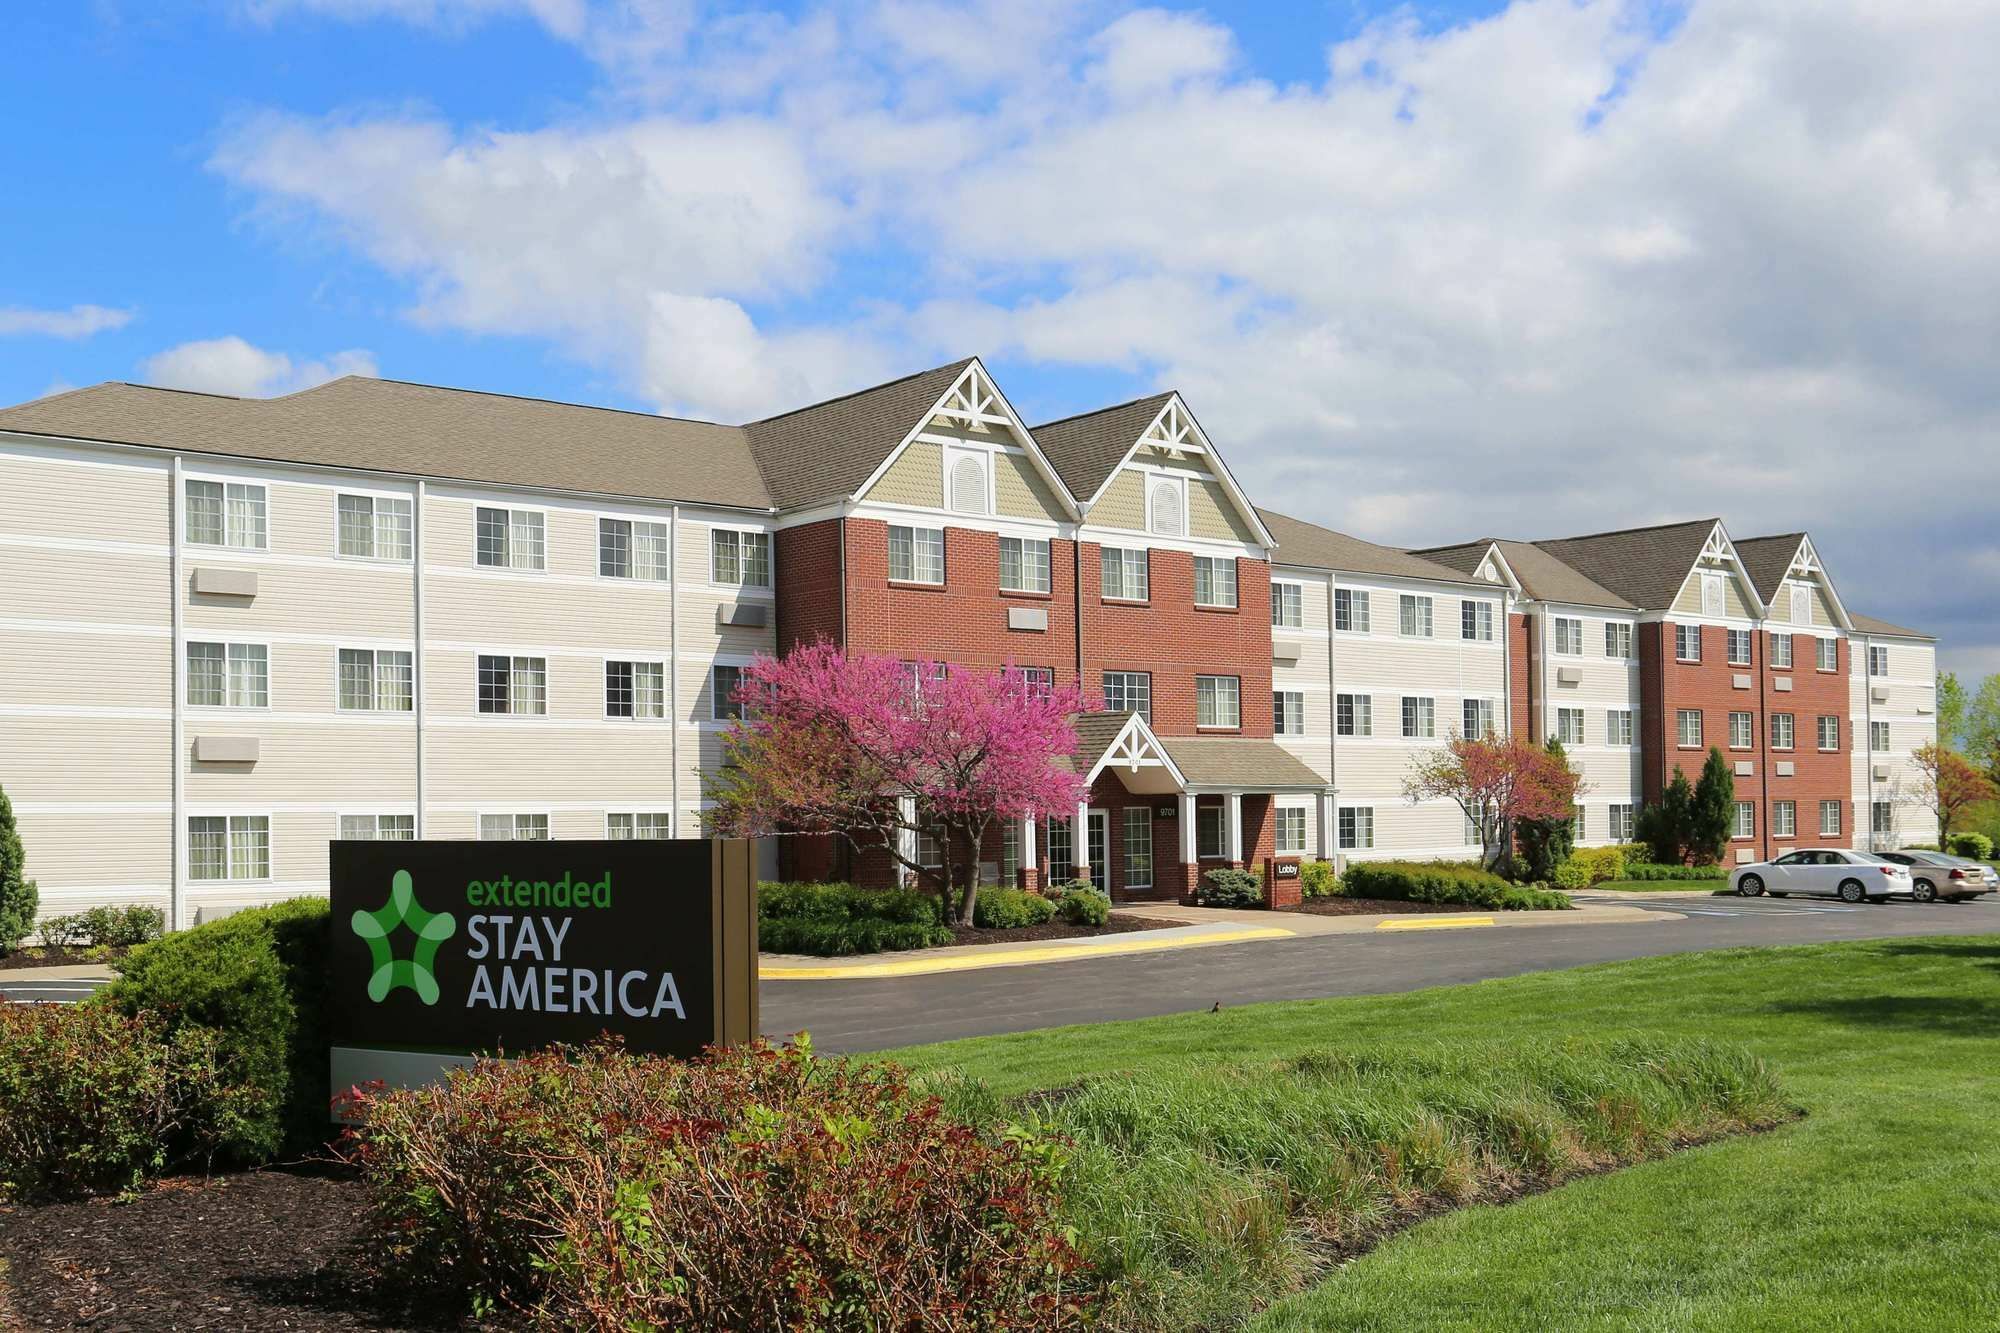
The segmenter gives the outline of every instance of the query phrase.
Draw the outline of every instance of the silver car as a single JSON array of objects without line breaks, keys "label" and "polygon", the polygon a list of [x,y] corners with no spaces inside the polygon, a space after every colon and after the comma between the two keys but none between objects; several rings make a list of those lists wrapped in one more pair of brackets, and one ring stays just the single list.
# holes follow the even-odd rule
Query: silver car
[{"label": "silver car", "polygon": [[1731,885],[1740,896],[1753,897],[1768,893],[1775,898],[1796,895],[1834,896],[1851,904],[1897,896],[1908,897],[1915,893],[1910,869],[1871,853],[1848,850],[1801,849],[1764,862],[1738,868],[1731,876]]},{"label": "silver car", "polygon": [[1914,898],[1919,902],[1931,902],[1940,899],[1950,902],[1964,901],[2000,889],[2000,873],[1985,863],[1944,853],[1921,851],[1891,851],[1881,853],[1882,858],[1908,868],[1912,877]]}]

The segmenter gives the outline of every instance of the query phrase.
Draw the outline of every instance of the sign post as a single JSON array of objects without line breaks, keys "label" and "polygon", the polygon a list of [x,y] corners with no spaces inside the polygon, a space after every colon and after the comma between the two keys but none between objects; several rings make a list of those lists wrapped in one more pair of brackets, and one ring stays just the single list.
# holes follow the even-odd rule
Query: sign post
[{"label": "sign post", "polygon": [[332,1084],[337,1093],[362,1082],[407,1087],[481,1054],[517,1054],[555,1043],[581,1043],[610,1032],[636,1052],[692,1057],[708,1045],[749,1042],[757,1033],[757,948],[754,845],[739,839],[571,841],[337,841],[332,844],[328,1011]]}]

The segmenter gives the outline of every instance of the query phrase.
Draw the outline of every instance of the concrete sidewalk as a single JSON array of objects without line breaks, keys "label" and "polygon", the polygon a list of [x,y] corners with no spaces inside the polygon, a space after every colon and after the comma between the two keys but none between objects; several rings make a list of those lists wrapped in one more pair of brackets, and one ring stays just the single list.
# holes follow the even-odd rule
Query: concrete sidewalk
[{"label": "concrete sidewalk", "polygon": [[1682,919],[1676,914],[1623,905],[1585,906],[1573,911],[1418,913],[1329,916],[1294,912],[1203,908],[1164,903],[1137,903],[1113,909],[1120,914],[1179,923],[1169,928],[1065,940],[958,946],[836,958],[767,954],[760,957],[760,979],[770,981],[863,980],[1081,960],[1219,945],[1346,934],[1423,930],[1633,923]]},{"label": "concrete sidewalk", "polygon": [[74,982],[79,981],[102,982],[111,980],[115,974],[108,964],[76,964],[70,965],[0,969],[0,984],[16,985],[37,982]]}]

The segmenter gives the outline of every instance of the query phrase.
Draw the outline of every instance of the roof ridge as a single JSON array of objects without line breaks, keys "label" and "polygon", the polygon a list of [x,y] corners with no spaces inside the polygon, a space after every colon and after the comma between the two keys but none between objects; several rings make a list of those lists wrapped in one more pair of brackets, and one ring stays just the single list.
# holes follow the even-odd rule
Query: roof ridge
[{"label": "roof ridge", "polygon": [[766,424],[845,401],[870,393],[900,385],[946,369],[960,370],[979,359],[974,355],[962,358],[955,362],[944,363],[875,384],[864,386],[848,392],[769,416],[744,423],[744,427]]},{"label": "roof ridge", "polygon": [[[1468,549],[1473,547],[1498,545],[1503,542],[1517,540],[1497,537],[1482,537],[1460,542],[1446,543],[1428,547],[1416,548],[1406,548],[1410,554],[1422,555],[1433,552]],[[1521,543],[1531,545],[1534,543]]]},{"label": "roof ridge", "polygon": [[1809,534],[1804,531],[1797,531],[1742,538],[1732,538],[1732,542],[1739,547],[1748,543],[1784,540],[1805,540]]},{"label": "roof ridge", "polygon": [[391,377],[348,374],[274,398],[249,401],[271,401],[302,396],[348,381],[376,382],[456,394],[556,406],[659,420],[714,426],[726,429],[742,429],[729,423],[682,416],[530,395],[430,383]]},{"label": "roof ridge", "polygon": [[1100,415],[1136,405],[1157,398],[1169,397],[1177,394],[1178,390],[1173,389],[1155,391],[1121,402],[1072,414],[1068,416],[1050,420],[1028,428],[1031,434],[1035,430],[1061,425],[1087,417]]},{"label": "roof ridge", "polygon": [[66,396],[70,393],[81,392],[91,388],[100,388],[115,385],[163,393],[173,393],[234,401],[271,401],[263,399],[248,398],[242,395],[226,394],[174,386],[153,385],[132,381],[116,380],[102,382],[98,385],[88,386],[33,401],[45,401],[49,398]]},{"label": "roof ridge", "polygon": [[1723,522],[1719,516],[1708,518],[1697,518],[1635,526],[1626,528],[1579,534],[1573,536],[1538,539],[1526,543],[1540,547],[1550,543],[1591,540],[1601,538],[1659,531],[1703,523],[1714,525]]}]

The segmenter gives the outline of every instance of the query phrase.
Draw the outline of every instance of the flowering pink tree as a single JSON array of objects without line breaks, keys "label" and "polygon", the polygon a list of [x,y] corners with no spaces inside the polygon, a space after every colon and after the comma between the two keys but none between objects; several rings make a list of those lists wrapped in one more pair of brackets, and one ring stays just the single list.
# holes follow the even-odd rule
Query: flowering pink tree
[{"label": "flowering pink tree", "polygon": [[1504,867],[1512,864],[1515,826],[1522,820],[1558,820],[1571,818],[1583,788],[1580,776],[1561,755],[1513,737],[1468,738],[1454,734],[1444,747],[1415,758],[1404,783],[1405,794],[1412,802],[1441,799],[1454,800],[1481,834],[1482,864],[1497,861]]},{"label": "flowering pink tree", "polygon": [[1077,744],[1071,718],[1084,703],[1076,686],[1039,689],[1017,672],[958,669],[916,677],[906,663],[871,654],[849,654],[822,640],[778,658],[760,657],[748,667],[737,695],[745,714],[724,737],[725,762],[709,786],[711,827],[742,836],[786,831],[835,833],[857,849],[878,844],[899,864],[926,879],[932,872],[902,852],[905,832],[939,834],[947,851],[939,891],[949,920],[971,922],[980,848],[995,823],[1073,809],[1085,793],[1081,778],[1060,763]]}]

